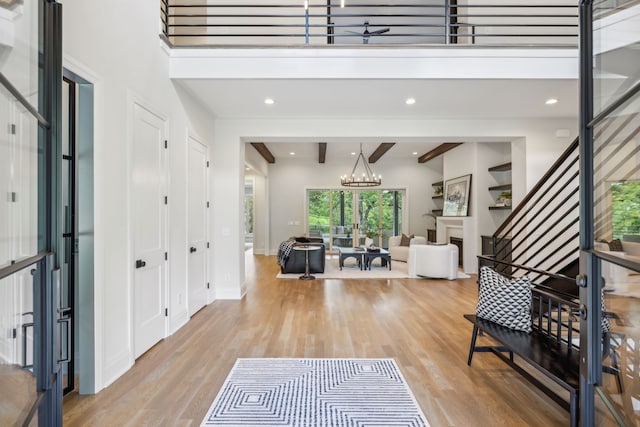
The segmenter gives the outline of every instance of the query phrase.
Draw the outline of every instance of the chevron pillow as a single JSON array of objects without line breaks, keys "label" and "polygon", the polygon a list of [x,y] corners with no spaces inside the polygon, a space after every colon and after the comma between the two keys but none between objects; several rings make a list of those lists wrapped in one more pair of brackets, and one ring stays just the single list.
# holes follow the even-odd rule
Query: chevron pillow
[{"label": "chevron pillow", "polygon": [[479,295],[477,309],[477,316],[509,328],[529,333],[532,329],[531,311],[532,303],[531,280],[526,276],[513,279],[508,279],[490,268],[485,266],[480,269],[479,290]]}]

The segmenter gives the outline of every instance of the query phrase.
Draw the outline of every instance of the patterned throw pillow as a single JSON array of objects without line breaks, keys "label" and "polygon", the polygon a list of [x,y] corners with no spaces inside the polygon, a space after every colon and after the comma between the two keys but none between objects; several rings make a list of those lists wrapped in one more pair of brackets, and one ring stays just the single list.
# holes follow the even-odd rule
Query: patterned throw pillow
[{"label": "patterned throw pillow", "polygon": [[609,249],[611,251],[619,252],[623,252],[624,251],[621,240],[619,239],[614,239],[608,243]]},{"label": "patterned throw pillow", "polygon": [[410,246],[411,237],[408,236],[403,233],[401,237],[400,246]]},{"label": "patterned throw pillow", "polygon": [[531,289],[532,285],[530,279],[526,276],[510,280],[484,265],[480,270],[479,289],[479,295],[477,309],[477,316],[515,330],[523,331],[528,333],[532,331],[531,320],[532,294]]},{"label": "patterned throw pillow", "polygon": [[606,315],[607,310],[606,309],[605,301],[604,296],[604,291],[601,296],[601,308],[602,316],[601,325],[602,331],[603,333],[607,333],[611,331],[611,324],[609,319]]}]

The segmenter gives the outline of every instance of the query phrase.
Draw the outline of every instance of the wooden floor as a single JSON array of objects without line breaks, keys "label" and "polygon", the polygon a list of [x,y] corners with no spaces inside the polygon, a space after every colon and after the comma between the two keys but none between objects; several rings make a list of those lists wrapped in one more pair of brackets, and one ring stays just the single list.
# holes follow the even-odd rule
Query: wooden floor
[{"label": "wooden floor", "polygon": [[418,279],[370,280],[278,280],[275,257],[247,255],[248,293],[242,301],[216,301],[195,315],[187,325],[139,358],[133,368],[113,384],[94,396],[68,395],[64,402],[64,426],[198,426],[237,358],[260,357],[301,357],[316,358],[349,357],[394,358],[414,393],[431,426],[567,426],[569,421],[568,413],[491,354],[476,354],[471,368],[466,363],[472,326],[461,315],[475,311],[477,292],[476,278],[455,281]]}]

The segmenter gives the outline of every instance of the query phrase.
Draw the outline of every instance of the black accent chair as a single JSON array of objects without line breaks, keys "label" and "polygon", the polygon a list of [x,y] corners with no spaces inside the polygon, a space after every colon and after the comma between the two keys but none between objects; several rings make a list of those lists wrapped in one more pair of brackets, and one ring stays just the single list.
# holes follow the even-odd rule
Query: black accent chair
[{"label": "black accent chair", "polygon": [[281,266],[281,273],[285,274],[290,273],[301,274],[305,274],[305,253],[308,253],[309,259],[309,273],[324,273],[325,265],[325,247],[322,238],[306,237],[308,238],[296,238],[297,242],[296,245],[306,245],[319,246],[321,249],[309,251],[299,251],[292,249],[284,266]]}]

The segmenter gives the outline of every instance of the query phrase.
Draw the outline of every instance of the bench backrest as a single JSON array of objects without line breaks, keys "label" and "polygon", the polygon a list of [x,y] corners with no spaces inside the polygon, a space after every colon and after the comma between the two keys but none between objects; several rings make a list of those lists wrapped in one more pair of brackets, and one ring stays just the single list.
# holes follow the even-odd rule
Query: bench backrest
[{"label": "bench backrest", "polygon": [[563,297],[535,287],[532,290],[532,324],[533,332],[548,338],[551,344],[553,342],[559,346],[563,343],[567,345],[569,349],[578,348],[579,334],[579,321],[578,316],[579,304],[574,300],[567,299]]}]

